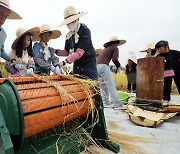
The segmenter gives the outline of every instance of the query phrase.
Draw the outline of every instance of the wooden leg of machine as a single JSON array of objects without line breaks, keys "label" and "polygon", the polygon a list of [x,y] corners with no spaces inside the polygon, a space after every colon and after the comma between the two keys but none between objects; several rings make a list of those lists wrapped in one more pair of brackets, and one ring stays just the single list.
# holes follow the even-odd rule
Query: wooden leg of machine
[{"label": "wooden leg of machine", "polygon": [[[105,148],[106,148],[116,153],[118,153],[120,150],[120,146],[118,144],[114,143],[111,141],[109,139],[107,131],[106,122],[105,120],[103,108],[101,104],[102,104],[102,100],[100,96],[98,94],[96,97],[96,102],[98,102],[97,107],[99,116],[99,120],[98,122],[94,127],[91,135],[93,138],[97,143]],[[91,120],[90,118],[89,120]]]}]

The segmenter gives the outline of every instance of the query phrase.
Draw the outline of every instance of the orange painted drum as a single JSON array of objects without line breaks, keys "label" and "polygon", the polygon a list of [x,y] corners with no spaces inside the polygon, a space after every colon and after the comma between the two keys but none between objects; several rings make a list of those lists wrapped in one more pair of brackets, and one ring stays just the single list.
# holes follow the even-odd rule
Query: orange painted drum
[{"label": "orange painted drum", "polygon": [[[90,96],[94,102],[96,101],[93,97],[93,92],[88,85],[88,89],[83,87],[83,85],[75,81],[71,81],[60,77],[61,76],[44,76],[42,80],[48,80],[55,81],[57,85],[59,84],[63,90],[59,92],[54,86],[48,83],[41,81],[34,77],[22,77],[10,78],[14,83],[20,96],[21,101],[23,108],[25,128],[25,138],[29,137],[41,132],[77,118],[84,115],[87,115],[90,110],[92,104],[90,104],[89,97]],[[6,79],[1,77],[0,82],[1,83]]]}]

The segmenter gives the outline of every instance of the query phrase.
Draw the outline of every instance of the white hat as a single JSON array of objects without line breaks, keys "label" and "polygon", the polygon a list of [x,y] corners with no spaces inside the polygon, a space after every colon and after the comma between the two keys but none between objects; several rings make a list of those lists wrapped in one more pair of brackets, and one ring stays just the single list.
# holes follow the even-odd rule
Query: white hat
[{"label": "white hat", "polygon": [[61,36],[61,32],[58,30],[51,30],[50,26],[48,24],[44,24],[40,26],[40,32],[31,39],[34,41],[40,41],[41,40],[40,35],[43,33],[48,32],[52,32],[51,37],[50,35],[50,39],[55,39]]},{"label": "white hat", "polygon": [[126,40],[120,39],[119,40],[117,36],[112,36],[109,41],[104,44],[104,47],[106,47],[109,43],[114,42],[119,42],[118,46],[123,44],[126,43]]},{"label": "white hat", "polygon": [[22,19],[22,17],[14,11],[11,9],[10,8],[10,4],[9,0],[0,0],[0,5],[8,9],[9,9],[10,12],[7,18],[8,19]]},{"label": "white hat", "polygon": [[132,60],[133,62],[137,64],[137,59],[135,53],[136,52],[130,52],[128,58],[128,60]]},{"label": "white hat", "polygon": [[145,49],[140,51],[141,52],[147,52],[149,48],[151,49],[155,49],[155,43],[151,43],[147,44],[147,45]]},{"label": "white hat", "polygon": [[64,21],[58,26],[60,27],[68,24],[80,18],[80,17],[85,15],[86,14],[87,14],[87,12],[85,13],[81,12],[77,12],[75,8],[72,6],[68,6],[64,11]]},{"label": "white hat", "polygon": [[16,49],[16,46],[18,41],[24,34],[28,33],[32,34],[30,35],[33,36],[40,32],[40,28],[39,27],[35,27],[28,30],[26,28],[20,27],[22,28],[18,28],[16,32],[16,38],[12,44],[11,48],[14,50]]}]

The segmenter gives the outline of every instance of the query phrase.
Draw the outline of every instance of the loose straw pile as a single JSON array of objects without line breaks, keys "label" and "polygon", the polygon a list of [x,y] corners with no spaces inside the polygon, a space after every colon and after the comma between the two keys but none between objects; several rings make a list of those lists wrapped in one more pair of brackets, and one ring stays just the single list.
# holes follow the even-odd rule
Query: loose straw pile
[{"label": "loose straw pile", "polygon": [[109,139],[114,142],[120,145],[120,147],[123,153],[128,154],[134,153],[141,154],[152,154],[152,152],[149,152],[145,150],[141,147],[134,143],[149,143],[160,144],[161,142],[162,141],[152,138],[146,138],[135,136],[128,135],[124,134],[116,133],[117,132],[108,131]]}]

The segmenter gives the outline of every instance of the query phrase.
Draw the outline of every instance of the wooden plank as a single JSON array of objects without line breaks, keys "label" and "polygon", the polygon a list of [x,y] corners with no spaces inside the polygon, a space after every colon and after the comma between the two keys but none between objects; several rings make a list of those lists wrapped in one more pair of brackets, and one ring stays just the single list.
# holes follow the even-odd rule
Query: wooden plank
[{"label": "wooden plank", "polygon": [[[22,102],[23,108],[23,112],[24,114],[37,111],[44,110],[49,108],[56,107],[61,105],[65,105],[71,102],[73,102],[81,100],[87,99],[87,92],[83,91],[84,92],[71,93],[71,97],[67,96],[65,96],[62,100],[62,97],[58,96],[47,97],[43,97],[31,99],[25,100]],[[93,94],[92,90],[91,93]]]},{"label": "wooden plank", "polygon": [[138,59],[137,64],[137,83],[136,94],[137,98],[152,100],[162,100],[163,96],[163,88],[164,70],[164,58],[162,57],[148,57],[150,58],[146,58]]},{"label": "wooden plank", "polygon": [[[28,99],[38,98],[43,97],[47,97],[58,96],[59,94],[56,88],[54,87],[48,87],[46,88],[30,89],[19,91],[19,94],[22,101]],[[83,87],[79,84],[75,84],[77,85],[71,85],[63,86],[63,88],[66,92],[70,94],[71,93],[80,92],[84,91]]]},{"label": "wooden plank", "polygon": [[172,113],[176,113],[180,114],[180,105],[170,105],[168,106],[163,108],[163,111]]},{"label": "wooden plank", "polygon": [[[29,137],[53,127],[63,124],[63,123],[73,119],[75,119],[80,116],[85,115],[88,113],[89,107],[89,102],[87,101],[83,102],[81,102],[74,104],[66,106],[60,107],[42,112],[37,113],[35,114],[31,114],[24,117],[25,125],[25,138]],[[79,112],[74,112],[74,109],[78,111]],[[67,113],[68,113],[70,114],[68,115]],[[70,111],[68,112],[66,111]],[[70,106],[72,107],[69,107]]]},{"label": "wooden plank", "polygon": [[[18,91],[30,89],[42,88],[47,87],[51,87],[53,86],[48,83],[43,83],[45,82],[39,83],[41,82],[37,83],[31,83],[31,82],[27,84],[23,83],[19,85],[16,85],[16,86],[18,90]],[[78,83],[74,81],[70,81],[69,80],[65,81],[56,81],[56,83],[62,85],[62,86],[71,85],[78,84]]]},{"label": "wooden plank", "polygon": [[[38,79],[34,77],[11,77],[7,79],[10,79],[11,80],[15,83],[18,82],[26,82],[31,81],[29,82],[38,81]],[[43,78],[51,80],[60,80],[63,78],[61,77],[57,75],[58,76],[42,76]],[[0,78],[0,83],[3,83],[4,79],[5,80],[8,78],[2,78]]]}]

